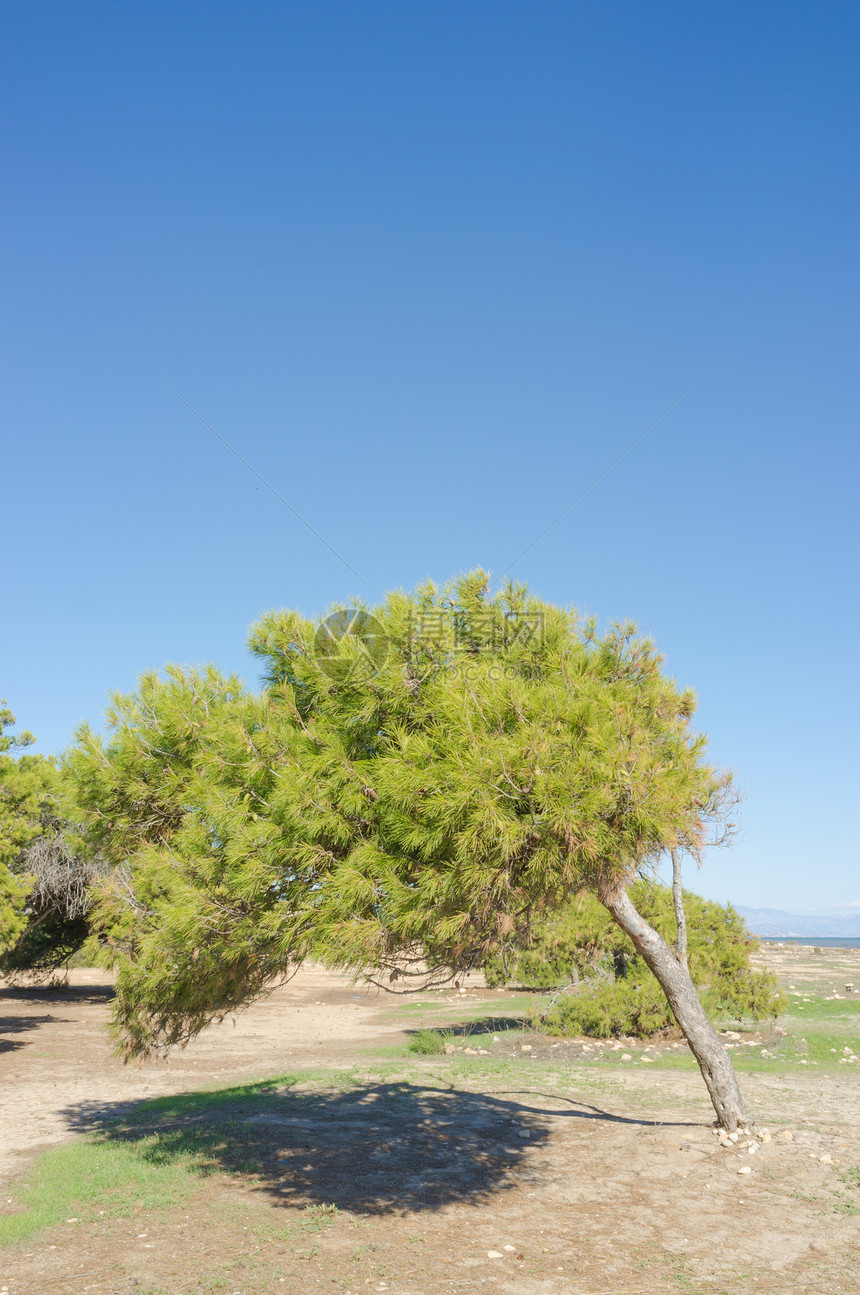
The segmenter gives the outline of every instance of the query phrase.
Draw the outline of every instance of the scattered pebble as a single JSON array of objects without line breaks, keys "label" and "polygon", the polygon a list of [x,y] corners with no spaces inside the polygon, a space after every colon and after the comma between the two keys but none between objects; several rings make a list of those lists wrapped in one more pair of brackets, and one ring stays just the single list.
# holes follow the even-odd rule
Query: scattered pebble
[{"label": "scattered pebble", "polygon": [[502,1258],[503,1256],[502,1252],[494,1250],[487,1251],[487,1258],[492,1259]]},{"label": "scattered pebble", "polygon": [[740,1175],[744,1175],[751,1174],[752,1170],[751,1166],[747,1165],[738,1169],[737,1172]]}]

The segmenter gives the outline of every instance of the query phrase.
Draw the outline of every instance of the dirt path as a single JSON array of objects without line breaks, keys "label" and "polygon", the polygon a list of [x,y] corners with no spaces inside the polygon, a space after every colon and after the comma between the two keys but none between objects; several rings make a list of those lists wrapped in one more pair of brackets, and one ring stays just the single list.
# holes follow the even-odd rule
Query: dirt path
[{"label": "dirt path", "polygon": [[[261,1166],[253,1186],[209,1184],[175,1217],[149,1216],[107,1226],[57,1229],[28,1252],[7,1251],[0,1259],[0,1294],[224,1291],[228,1295],[315,1291],[415,1295],[494,1290],[509,1295],[581,1295],[701,1289],[716,1292],[860,1291],[860,1220],[838,1174],[860,1160],[860,1084],[854,1072],[746,1076],[748,1099],[775,1136],[750,1155],[746,1140],[722,1149],[710,1127],[712,1115],[697,1073],[642,1065],[626,1071],[594,1068],[577,1044],[560,1052],[536,1041],[530,1053],[500,1037],[497,1057],[373,1058],[405,1041],[417,1018],[396,1012],[390,996],[366,992],[327,972],[310,969],[237,1018],[213,1027],[168,1062],[132,1069],[115,1060],[104,1032],[111,987],[97,971],[75,971],[68,991],[6,990],[0,1027],[0,1172],[9,1184],[35,1152],[111,1119],[145,1098],[297,1072],[318,1072],[239,1118],[243,1148]],[[809,985],[824,964],[790,951],[781,956],[781,975]],[[503,1012],[505,997],[474,986],[462,1006]],[[334,1084],[319,1071],[355,1067],[352,1084]]]}]

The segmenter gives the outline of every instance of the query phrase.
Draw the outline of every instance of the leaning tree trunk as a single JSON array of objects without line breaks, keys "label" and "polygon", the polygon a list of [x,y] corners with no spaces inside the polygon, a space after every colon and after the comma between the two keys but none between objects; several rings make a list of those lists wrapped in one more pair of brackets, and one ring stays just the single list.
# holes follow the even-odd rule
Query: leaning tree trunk
[{"label": "leaning tree trunk", "polygon": [[751,1126],[729,1053],[707,1017],[686,967],[682,966],[662,937],[638,914],[625,889],[604,892],[598,896],[613,918],[629,937],[658,981],[669,1002],[678,1024],[696,1058],[713,1104],[720,1126],[732,1133],[739,1126]]},{"label": "leaning tree trunk", "polygon": [[682,874],[680,855],[677,850],[672,850],[671,855],[673,870],[673,880],[672,889],[677,931],[676,950],[678,960],[685,969],[688,967],[687,948],[687,935],[686,918],[683,901]]}]

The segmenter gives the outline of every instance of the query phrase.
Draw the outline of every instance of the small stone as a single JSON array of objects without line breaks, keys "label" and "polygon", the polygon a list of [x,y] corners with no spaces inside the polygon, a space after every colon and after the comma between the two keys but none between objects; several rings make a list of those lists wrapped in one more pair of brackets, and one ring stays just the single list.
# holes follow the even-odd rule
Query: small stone
[{"label": "small stone", "polygon": [[747,1165],[738,1169],[738,1174],[741,1175],[751,1174],[752,1170],[751,1166]]},{"label": "small stone", "polygon": [[503,1256],[502,1252],[494,1250],[487,1251],[487,1257],[490,1259],[495,1259],[502,1258]]},{"label": "small stone", "polygon": [[729,1140],[733,1143],[737,1143],[739,1136],[738,1132],[735,1131],[728,1134]]},{"label": "small stone", "polygon": [[456,1050],[454,1045],[450,1044],[446,1044],[444,1048],[445,1054],[449,1055],[454,1054]]},{"label": "small stone", "polygon": [[521,1051],[528,1053],[533,1050],[532,1045],[528,1044],[521,1044]]},{"label": "small stone", "polygon": [[829,1154],[825,1153],[819,1157],[819,1162],[828,1165],[833,1163],[832,1158]]},{"label": "small stone", "polygon": [[507,1243],[503,1248],[504,1251],[509,1252],[516,1252],[516,1247]]},{"label": "small stone", "polygon": [[627,1052],[623,1052],[621,1058],[622,1061],[632,1061],[632,1055]]},{"label": "small stone", "polygon": [[775,1136],[777,1142],[787,1143],[793,1141],[793,1134],[791,1130],[784,1130]]},{"label": "small stone", "polygon": [[642,1055],[641,1062],[650,1064],[654,1062],[655,1058]]},{"label": "small stone", "polygon": [[530,1131],[526,1129],[518,1130],[518,1137],[525,1139],[530,1139],[531,1135]]}]

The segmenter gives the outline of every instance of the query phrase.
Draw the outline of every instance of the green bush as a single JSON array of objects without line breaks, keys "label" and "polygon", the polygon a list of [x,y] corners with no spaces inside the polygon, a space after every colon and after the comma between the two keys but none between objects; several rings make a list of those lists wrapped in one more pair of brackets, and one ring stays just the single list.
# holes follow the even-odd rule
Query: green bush
[{"label": "green bush", "polygon": [[435,1055],[443,1052],[450,1036],[438,1030],[432,1029],[419,1029],[410,1039],[407,1050],[411,1053],[425,1055]]},{"label": "green bush", "polygon": [[577,1035],[584,1034],[605,1038],[620,1034],[647,1035],[664,1028],[668,1023],[668,1005],[653,976],[649,974],[647,978],[636,979],[622,977],[607,981],[586,981],[579,992],[561,995],[549,1010],[534,1009],[531,1015],[534,1025],[552,1035]]},{"label": "green bush", "polygon": [[[548,1007],[532,1012],[533,1024],[552,1034],[591,1034],[602,1038],[618,1034],[647,1035],[673,1025],[672,1012],[655,979],[626,936],[593,896],[585,894],[533,924],[527,944],[490,959],[485,969],[488,985],[512,984],[541,989],[570,987]],[[750,1017],[757,1020],[776,1015],[784,1005],[775,976],[752,968],[749,957],[759,946],[736,911],[688,892],[684,894],[688,929],[688,958],[691,975],[709,1015],[737,1020]],[[675,918],[670,888],[641,880],[631,887],[631,898],[643,916],[671,945],[675,937]]]}]

